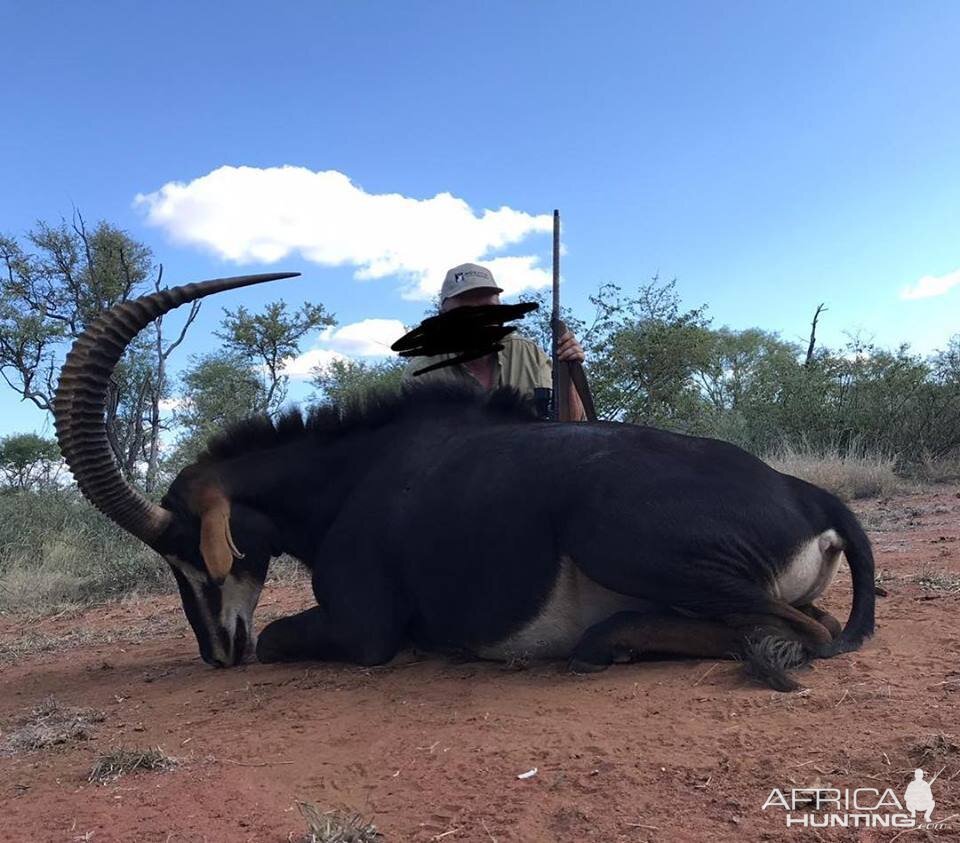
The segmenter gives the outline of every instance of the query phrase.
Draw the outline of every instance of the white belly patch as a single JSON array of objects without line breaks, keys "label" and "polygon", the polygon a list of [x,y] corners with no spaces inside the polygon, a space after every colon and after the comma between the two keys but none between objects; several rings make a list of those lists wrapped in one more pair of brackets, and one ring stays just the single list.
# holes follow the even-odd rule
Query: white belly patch
[{"label": "white belly patch", "polygon": [[569,656],[587,629],[621,611],[649,610],[651,604],[647,601],[618,593],[605,588],[582,573],[570,558],[562,557],[559,572],[551,592],[539,613],[522,628],[501,642],[477,649],[477,655],[483,658],[502,660],[537,658],[564,658]]},{"label": "white belly patch", "polygon": [[776,592],[778,597],[792,605],[804,605],[818,598],[828,587],[835,575],[841,558],[844,542],[834,530],[830,529],[812,539],[800,547],[776,580]]}]

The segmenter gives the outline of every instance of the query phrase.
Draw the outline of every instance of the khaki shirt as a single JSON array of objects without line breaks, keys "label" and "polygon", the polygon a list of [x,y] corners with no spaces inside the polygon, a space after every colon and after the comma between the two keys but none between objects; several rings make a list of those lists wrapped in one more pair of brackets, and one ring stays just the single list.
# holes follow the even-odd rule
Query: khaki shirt
[{"label": "khaki shirt", "polygon": [[[532,399],[535,388],[552,388],[552,366],[550,357],[534,342],[515,333],[507,336],[501,341],[504,347],[497,355],[494,385],[499,386],[511,386]],[[446,359],[454,358],[456,354],[446,354],[427,357],[412,357],[404,370],[403,379],[409,383],[464,382],[476,385],[477,381],[462,364],[440,368],[415,377],[413,371]]]}]

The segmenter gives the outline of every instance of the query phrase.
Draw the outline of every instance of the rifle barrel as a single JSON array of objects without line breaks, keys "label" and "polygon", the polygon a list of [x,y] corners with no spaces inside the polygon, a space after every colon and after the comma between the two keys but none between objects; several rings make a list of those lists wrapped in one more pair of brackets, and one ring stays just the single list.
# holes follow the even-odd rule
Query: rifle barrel
[{"label": "rifle barrel", "polygon": [[555,209],[553,213],[553,261],[551,326],[552,334],[552,372],[551,419],[555,421],[560,418],[560,398],[559,393],[560,379],[558,353],[558,349],[560,333],[560,293],[559,289],[560,271],[560,219],[559,210]]}]

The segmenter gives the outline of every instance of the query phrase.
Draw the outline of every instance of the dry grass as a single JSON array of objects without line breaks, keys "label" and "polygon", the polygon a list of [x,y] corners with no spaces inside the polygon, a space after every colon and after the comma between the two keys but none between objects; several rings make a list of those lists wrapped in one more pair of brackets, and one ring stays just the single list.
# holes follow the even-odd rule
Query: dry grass
[{"label": "dry grass", "polygon": [[309,587],[311,580],[311,571],[300,562],[285,554],[271,561],[269,569],[267,582],[285,585],[305,585]]},{"label": "dry grass", "polygon": [[[49,632],[33,629],[17,635],[0,638],[0,663],[12,663],[46,652],[61,652],[72,649],[137,642],[161,636],[187,632],[186,619],[178,612],[166,614],[144,618],[142,622],[117,629],[87,628],[79,625],[57,632]],[[75,609],[63,614],[72,614]]]},{"label": "dry grass", "polygon": [[0,743],[0,754],[14,754],[22,752],[35,752],[91,738],[94,724],[101,723],[105,719],[103,713],[87,708],[75,708],[61,704],[53,697],[49,697],[33,709],[28,717],[23,720],[13,729],[8,732]]},{"label": "dry grass", "polygon": [[[135,594],[171,593],[175,591],[175,580],[159,555],[108,521],[72,490],[44,493],[0,493],[0,613],[54,614],[70,607],[80,607]],[[269,580],[286,584],[310,584],[309,570],[287,556],[272,562]]]},{"label": "dry grass", "polygon": [[380,843],[382,836],[375,826],[364,819],[358,814],[347,814],[335,811],[322,811],[315,803],[299,801],[296,804],[307,825],[307,834],[301,839],[301,843]]},{"label": "dry grass", "polygon": [[153,551],[106,519],[71,489],[42,493],[0,493],[0,612],[56,612],[66,605],[87,604],[133,592],[166,592],[174,589],[174,581],[161,558]]},{"label": "dry grass", "polygon": [[177,764],[176,759],[166,755],[159,747],[144,749],[133,749],[115,748],[106,753],[99,755],[88,778],[90,782],[102,783],[115,780],[121,776],[140,770],[151,771],[162,771],[171,769]]},{"label": "dry grass", "polygon": [[954,484],[960,482],[960,455],[937,459],[931,457],[927,455],[923,459],[920,464],[914,467],[912,473],[920,482],[939,484]]},{"label": "dry grass", "polygon": [[33,568],[17,567],[0,574],[0,612],[13,611],[35,612],[39,610],[54,611],[70,606],[77,605],[83,597],[85,584],[83,578],[73,573],[45,566]]},{"label": "dry grass", "polygon": [[75,629],[59,634],[50,634],[33,631],[29,631],[18,637],[0,640],[0,664],[7,662],[14,663],[24,658],[47,652],[57,652],[95,645],[109,644],[128,639],[112,632],[102,632],[85,629]]},{"label": "dry grass", "polygon": [[945,571],[925,568],[909,579],[918,584],[922,590],[928,591],[954,593],[960,593],[960,575]]},{"label": "dry grass", "polygon": [[956,756],[960,752],[960,748],[955,741],[952,736],[939,732],[915,741],[908,746],[908,754],[912,762],[917,765],[936,763],[941,763]]},{"label": "dry grass", "polygon": [[889,583],[897,581],[899,578],[896,574],[888,569],[882,568],[875,574],[875,586],[878,586],[882,587]]},{"label": "dry grass", "polygon": [[766,457],[765,461],[778,471],[795,476],[821,487],[847,500],[890,495],[898,489],[900,482],[895,472],[895,459],[880,454],[850,453],[842,455],[835,451],[819,451],[807,448],[786,447]]}]

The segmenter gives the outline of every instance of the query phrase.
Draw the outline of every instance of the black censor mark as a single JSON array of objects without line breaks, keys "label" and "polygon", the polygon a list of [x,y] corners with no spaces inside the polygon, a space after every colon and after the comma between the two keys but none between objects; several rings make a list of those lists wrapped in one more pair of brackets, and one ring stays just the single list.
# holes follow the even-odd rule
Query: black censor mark
[{"label": "black censor mark", "polygon": [[516,330],[516,326],[508,326],[503,323],[521,318],[540,306],[532,301],[508,305],[503,304],[460,307],[424,320],[420,325],[392,344],[391,348],[403,357],[455,354],[452,358],[435,363],[412,372],[415,376],[438,369],[476,359],[504,349],[501,340]]}]

